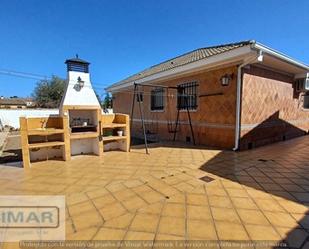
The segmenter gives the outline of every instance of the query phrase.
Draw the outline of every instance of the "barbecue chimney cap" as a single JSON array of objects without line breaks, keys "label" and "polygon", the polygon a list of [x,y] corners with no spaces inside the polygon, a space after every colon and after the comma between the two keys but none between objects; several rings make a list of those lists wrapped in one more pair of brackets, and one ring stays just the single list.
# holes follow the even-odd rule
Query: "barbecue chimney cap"
[{"label": "barbecue chimney cap", "polygon": [[67,71],[75,71],[88,73],[89,71],[89,69],[88,68],[90,63],[86,61],[79,58],[77,53],[75,58],[67,59],[65,62],[66,65],[67,63]]},{"label": "barbecue chimney cap", "polygon": [[77,53],[75,58],[67,59],[65,62],[65,64],[71,63],[82,64],[89,65],[90,63],[86,61],[79,58]]}]

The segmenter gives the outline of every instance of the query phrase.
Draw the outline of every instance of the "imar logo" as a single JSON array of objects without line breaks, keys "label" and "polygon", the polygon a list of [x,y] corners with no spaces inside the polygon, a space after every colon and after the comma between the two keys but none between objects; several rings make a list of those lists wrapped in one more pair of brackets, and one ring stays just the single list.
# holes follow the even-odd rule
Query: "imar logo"
[{"label": "imar logo", "polygon": [[42,207],[32,206],[10,206],[2,207],[0,205],[0,228],[57,228],[59,225],[59,207],[47,206]]},{"label": "imar logo", "polygon": [[24,240],[65,240],[65,196],[0,196],[0,242],[14,242]]}]

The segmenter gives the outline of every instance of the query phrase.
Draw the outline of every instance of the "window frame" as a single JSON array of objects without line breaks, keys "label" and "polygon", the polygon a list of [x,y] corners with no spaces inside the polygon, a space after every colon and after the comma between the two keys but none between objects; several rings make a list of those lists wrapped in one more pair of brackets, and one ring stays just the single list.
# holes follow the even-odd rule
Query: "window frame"
[{"label": "window frame", "polygon": [[294,87],[296,92],[299,93],[304,91],[305,86],[305,82],[306,82],[305,78],[298,78],[300,79],[296,79],[294,82]]},{"label": "window frame", "polygon": [[[165,89],[162,87],[158,87],[156,88],[151,90],[150,99],[150,111],[156,112],[164,111],[165,107],[165,101],[164,97]],[[159,100],[156,98],[160,98]]]},{"label": "window frame", "polygon": [[137,100],[137,102],[143,103],[144,98],[143,93],[144,92],[139,91],[141,92],[137,92],[136,96]]},{"label": "window frame", "polygon": [[309,111],[309,92],[306,92],[303,96],[303,102],[302,106],[303,110]]},{"label": "window frame", "polygon": [[[188,97],[188,110],[191,111],[196,111],[198,108],[198,87],[199,85],[197,81],[189,81],[191,82],[187,82],[179,84],[176,86],[179,88],[177,91],[177,104],[176,106],[180,111],[187,110],[187,106],[186,108],[184,104],[185,100],[185,96],[179,96],[179,94],[186,94],[191,95],[186,97]],[[184,89],[182,90],[185,92],[181,93],[180,93],[180,89]]]}]

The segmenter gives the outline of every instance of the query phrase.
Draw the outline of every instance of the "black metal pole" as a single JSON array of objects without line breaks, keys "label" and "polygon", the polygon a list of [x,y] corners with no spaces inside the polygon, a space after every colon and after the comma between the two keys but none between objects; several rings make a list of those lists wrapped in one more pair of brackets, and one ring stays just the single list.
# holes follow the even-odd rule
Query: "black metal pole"
[{"label": "black metal pole", "polygon": [[179,117],[180,109],[181,108],[177,107],[177,116],[175,126],[174,134],[173,141],[177,140],[176,139],[176,135],[179,121]]},{"label": "black metal pole", "polygon": [[194,133],[192,125],[190,112],[188,106],[187,97],[185,97],[185,102],[187,103],[185,103],[187,111],[189,121],[191,132],[192,137],[193,141],[194,146],[195,144],[195,140]]},{"label": "black metal pole", "polygon": [[[131,109],[131,113],[130,118],[131,118],[130,123],[130,134],[132,134],[133,121],[134,111],[135,98],[137,86],[134,82],[134,91],[132,103]],[[130,145],[129,152],[131,149],[131,141],[132,141],[130,138]]]},{"label": "black metal pole", "polygon": [[141,101],[139,93],[136,94],[138,94],[137,97],[137,98],[139,105],[140,116],[142,124],[143,131],[144,137],[145,146],[146,154],[149,154],[148,149],[147,139],[145,127],[144,120],[143,111],[141,105]]},{"label": "black metal pole", "polygon": [[[177,130],[179,123],[179,117],[180,111],[181,99],[179,99],[179,104],[178,102],[177,104],[177,114],[175,126],[173,141],[177,140],[176,139],[176,136]],[[182,93],[180,91],[182,88],[178,86],[177,89],[177,93],[179,93],[179,91],[182,95]],[[177,103],[178,101],[178,100],[177,98]]]}]

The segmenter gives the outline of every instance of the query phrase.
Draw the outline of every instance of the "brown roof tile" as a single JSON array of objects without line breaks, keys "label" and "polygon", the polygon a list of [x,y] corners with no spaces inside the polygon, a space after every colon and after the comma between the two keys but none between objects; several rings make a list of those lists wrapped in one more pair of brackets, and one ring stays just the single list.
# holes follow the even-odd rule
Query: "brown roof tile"
[{"label": "brown roof tile", "polygon": [[150,67],[125,79],[118,82],[108,87],[112,87],[137,80],[154,74],[168,70],[173,68],[201,60],[215,55],[219,54],[241,47],[248,45],[254,41],[244,41],[236,43],[227,44],[202,48],[197,49],[179,56],[168,60]]},{"label": "brown roof tile", "polygon": [[19,105],[26,106],[26,102],[22,99],[18,98],[3,98],[5,99],[0,99],[0,105]]}]

